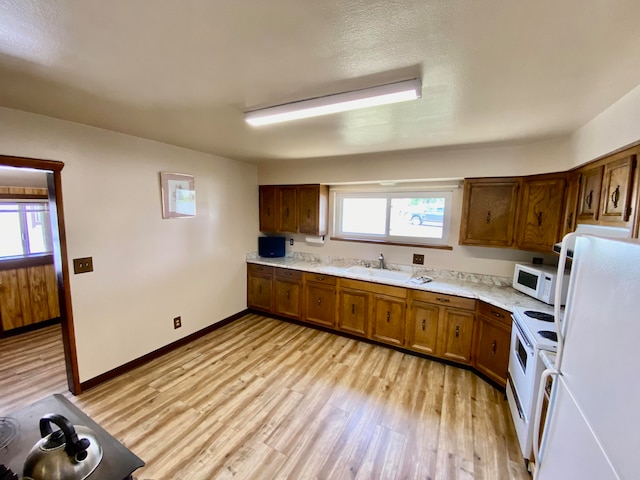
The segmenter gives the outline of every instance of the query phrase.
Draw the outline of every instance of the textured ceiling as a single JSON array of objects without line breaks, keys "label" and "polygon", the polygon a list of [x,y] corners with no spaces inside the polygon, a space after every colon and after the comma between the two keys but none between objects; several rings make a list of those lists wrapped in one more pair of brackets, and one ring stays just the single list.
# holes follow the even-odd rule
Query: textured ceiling
[{"label": "textured ceiling", "polygon": [[[484,143],[529,142],[568,134],[580,127],[640,83],[640,2],[636,0],[530,0],[404,0],[400,1],[294,0],[4,0],[0,1],[0,106],[43,114],[241,160],[290,159]],[[419,76],[424,84],[422,100],[258,128],[245,125],[242,114],[244,110],[380,84]]]}]

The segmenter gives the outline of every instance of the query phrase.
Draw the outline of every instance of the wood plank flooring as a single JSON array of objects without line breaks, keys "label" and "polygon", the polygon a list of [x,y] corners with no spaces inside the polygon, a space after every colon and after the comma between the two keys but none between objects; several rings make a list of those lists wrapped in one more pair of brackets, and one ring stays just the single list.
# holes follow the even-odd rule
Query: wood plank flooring
[{"label": "wood plank flooring", "polygon": [[[502,394],[472,373],[407,354],[261,316],[250,314],[181,348],[76,397],[68,397],[148,464],[134,474],[140,480],[185,479],[443,479],[531,479],[525,470],[506,403]],[[12,384],[0,375],[1,407],[6,406],[5,392]]]}]

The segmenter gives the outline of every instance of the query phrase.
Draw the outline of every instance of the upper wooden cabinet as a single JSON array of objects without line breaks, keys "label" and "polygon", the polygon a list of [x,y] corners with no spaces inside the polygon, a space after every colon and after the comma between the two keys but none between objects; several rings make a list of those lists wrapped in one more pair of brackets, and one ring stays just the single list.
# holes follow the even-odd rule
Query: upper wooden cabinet
[{"label": "upper wooden cabinet", "polygon": [[601,201],[600,221],[608,223],[613,222],[627,225],[625,224],[630,220],[631,212],[630,204],[632,193],[632,185],[634,174],[636,159],[636,155],[632,155],[607,163],[604,167]]},{"label": "upper wooden cabinet", "polygon": [[566,179],[567,183],[565,193],[565,201],[561,237],[563,237],[568,233],[573,232],[577,223],[578,198],[580,186],[580,176],[578,172],[573,172],[568,174]]},{"label": "upper wooden cabinet", "polygon": [[598,167],[581,169],[579,173],[580,175],[580,183],[579,198],[577,214],[578,223],[586,221],[595,221],[598,219],[600,196],[603,172],[603,165]]},{"label": "upper wooden cabinet", "polygon": [[561,239],[563,210],[566,181],[564,177],[552,177],[548,178],[536,176],[523,179],[522,205],[519,215],[519,225],[517,241],[518,248],[529,250],[537,250],[548,251],[552,245]]},{"label": "upper wooden cabinet", "polygon": [[328,199],[328,187],[324,185],[289,185],[287,186],[260,186],[260,204],[259,208],[260,230],[264,232],[277,232],[300,233],[316,235],[327,235]]},{"label": "upper wooden cabinet", "polygon": [[510,247],[514,245],[516,221],[518,209],[518,197],[521,181],[520,177],[510,178],[485,178],[465,179],[462,218],[459,243],[463,245],[471,245],[505,247]]}]

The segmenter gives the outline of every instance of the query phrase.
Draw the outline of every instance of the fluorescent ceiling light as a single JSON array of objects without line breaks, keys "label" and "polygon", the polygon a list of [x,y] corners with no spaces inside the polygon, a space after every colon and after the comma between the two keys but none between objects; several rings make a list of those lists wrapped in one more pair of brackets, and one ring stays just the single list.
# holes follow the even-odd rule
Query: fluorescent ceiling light
[{"label": "fluorescent ceiling light", "polygon": [[421,95],[421,79],[413,79],[400,82],[332,95],[246,112],[245,117],[246,122],[254,126],[265,125],[353,110],[363,108],[418,99]]}]

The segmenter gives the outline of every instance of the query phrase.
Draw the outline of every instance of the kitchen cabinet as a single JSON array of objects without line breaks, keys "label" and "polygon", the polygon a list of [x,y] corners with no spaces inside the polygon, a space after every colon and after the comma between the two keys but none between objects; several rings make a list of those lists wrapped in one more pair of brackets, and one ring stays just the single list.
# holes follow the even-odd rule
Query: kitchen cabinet
[{"label": "kitchen cabinet", "polygon": [[304,291],[304,296],[303,319],[309,322],[333,328],[336,326],[337,306],[336,277],[311,273],[304,273],[303,277]]},{"label": "kitchen cabinet", "polygon": [[595,222],[598,218],[600,197],[603,174],[603,165],[595,167],[588,167],[579,170],[580,178],[580,187],[578,208],[577,215],[577,219],[578,223],[585,222]]},{"label": "kitchen cabinet", "polygon": [[525,178],[523,184],[522,205],[519,214],[520,219],[517,242],[517,248],[527,250],[550,251],[553,245],[561,239],[562,225],[562,217],[564,210],[564,198],[566,182],[564,175],[560,176],[534,176]]},{"label": "kitchen cabinet", "polygon": [[272,294],[273,272],[273,267],[254,264],[247,264],[247,307],[268,312],[273,310]]},{"label": "kitchen cabinet", "polygon": [[290,317],[297,319],[301,319],[302,276],[302,272],[294,270],[274,268],[274,312],[277,314]]},{"label": "kitchen cabinet", "polygon": [[477,320],[477,328],[474,352],[474,365],[477,370],[500,385],[504,387],[506,382],[510,349],[511,331],[511,314],[507,311],[483,302],[478,302]]},{"label": "kitchen cabinet", "polygon": [[472,299],[414,290],[411,293],[411,303],[410,312],[407,316],[407,335],[406,348],[461,363],[469,364],[471,360],[476,301]]},{"label": "kitchen cabinet", "polygon": [[327,234],[328,204],[328,187],[324,185],[296,185],[266,186],[259,186],[260,194],[259,215],[260,231],[268,232],[297,233],[315,235],[323,235]]},{"label": "kitchen cabinet", "polygon": [[56,274],[53,264],[45,264],[0,270],[0,332],[33,325],[45,321],[60,317]]},{"label": "kitchen cabinet", "polygon": [[604,167],[601,200],[600,220],[609,224],[614,223],[621,226],[627,226],[631,213],[630,204],[632,193],[632,188],[636,159],[635,154],[606,163]]},{"label": "kitchen cabinet", "polygon": [[339,308],[337,325],[338,329],[348,333],[366,337],[369,333],[369,328],[371,312],[372,293],[359,289],[357,284],[361,282],[350,281],[343,284],[339,290]]},{"label": "kitchen cabinet", "polygon": [[404,298],[387,296],[378,294],[374,296],[373,320],[372,324],[371,339],[401,347],[404,345],[405,333],[406,291],[404,291]]},{"label": "kitchen cabinet", "polygon": [[561,237],[564,237],[565,235],[574,231],[577,223],[578,198],[580,186],[580,176],[578,172],[572,172],[567,175],[567,183],[565,193],[565,201],[562,226]]},{"label": "kitchen cabinet", "polygon": [[504,178],[479,178],[465,179],[464,184],[463,207],[459,244],[468,245],[502,247],[513,247],[515,239],[515,231],[518,208],[519,193],[521,182],[520,177],[508,177]]}]

